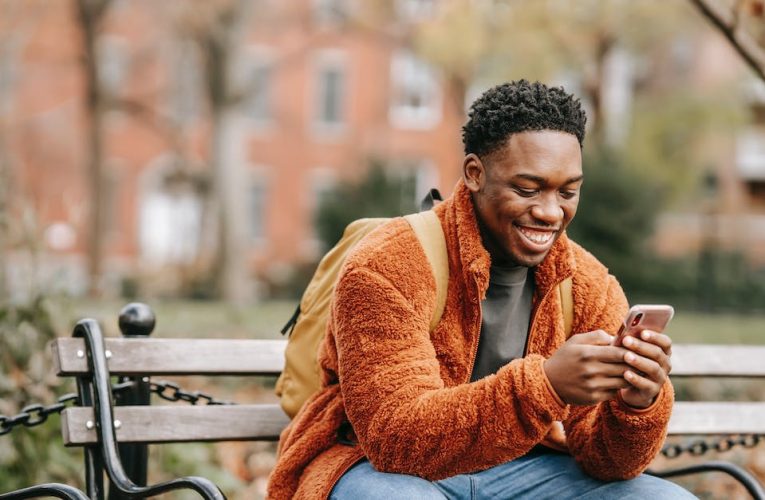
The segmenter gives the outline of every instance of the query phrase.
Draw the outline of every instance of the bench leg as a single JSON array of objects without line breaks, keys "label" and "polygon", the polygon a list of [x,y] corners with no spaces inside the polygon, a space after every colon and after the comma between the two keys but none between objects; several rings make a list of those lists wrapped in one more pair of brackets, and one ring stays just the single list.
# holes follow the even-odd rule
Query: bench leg
[{"label": "bench leg", "polygon": [[19,500],[31,498],[52,497],[68,500],[89,500],[85,493],[76,488],[64,484],[54,483],[33,486],[4,494],[0,494],[0,500]]},{"label": "bench leg", "polygon": [[648,474],[663,478],[667,478],[700,473],[713,471],[726,473],[731,476],[744,486],[751,496],[756,500],[765,500],[765,491],[759,481],[746,469],[730,462],[720,461],[710,461],[701,464],[661,471],[647,471]]}]

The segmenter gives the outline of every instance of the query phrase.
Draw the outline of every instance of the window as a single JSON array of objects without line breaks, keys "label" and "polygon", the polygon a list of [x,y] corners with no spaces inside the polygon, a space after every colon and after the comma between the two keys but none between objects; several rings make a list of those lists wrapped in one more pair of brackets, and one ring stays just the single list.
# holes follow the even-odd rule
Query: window
[{"label": "window", "polygon": [[425,21],[432,18],[436,11],[436,0],[395,0],[395,10],[397,15],[401,20],[409,22],[418,22]]},{"label": "window", "polygon": [[250,91],[247,101],[247,111],[248,115],[253,121],[261,123],[269,122],[272,118],[271,103],[272,98],[271,94],[272,66],[267,63],[261,63],[255,65],[252,70],[249,83],[250,87]]},{"label": "window", "polygon": [[313,14],[317,24],[322,27],[330,27],[342,25],[348,19],[348,9],[347,0],[314,0]]},{"label": "window", "polygon": [[267,187],[264,179],[257,179],[250,185],[249,196],[249,216],[250,224],[249,231],[251,239],[257,243],[265,242],[266,236],[266,216],[265,218],[266,206]]},{"label": "window", "polygon": [[410,129],[426,129],[433,128],[441,120],[441,94],[435,71],[426,63],[409,52],[403,52],[394,55],[391,66],[392,94],[391,106],[389,114],[391,123],[396,127]]},{"label": "window", "polygon": [[124,39],[114,36],[104,36],[99,43],[97,47],[97,58],[100,81],[106,91],[113,94],[117,92],[122,85],[128,73],[129,55],[129,48],[127,43]]},{"label": "window", "polygon": [[311,194],[310,203],[310,207],[312,214],[312,234],[304,244],[303,253],[310,258],[316,258],[320,256],[329,249],[325,247],[318,234],[317,229],[317,223],[319,210],[324,202],[329,200],[334,193],[337,183],[336,171],[328,167],[316,167],[310,172],[308,180]]},{"label": "window", "polygon": [[342,129],[345,121],[345,103],[346,81],[345,59],[343,55],[336,51],[325,51],[316,57],[316,86],[315,91],[316,97],[315,108],[315,124],[326,131]]},{"label": "window", "polygon": [[738,173],[742,179],[750,181],[760,181],[765,180],[765,128],[761,127],[750,127],[739,134],[737,145],[737,161]]},{"label": "window", "polygon": [[177,44],[176,48],[178,56],[173,58],[173,63],[175,70],[174,92],[171,97],[172,114],[179,123],[186,123],[197,118],[200,112],[200,103],[205,101],[201,91],[203,85],[201,63],[197,50],[192,42],[183,42]]}]

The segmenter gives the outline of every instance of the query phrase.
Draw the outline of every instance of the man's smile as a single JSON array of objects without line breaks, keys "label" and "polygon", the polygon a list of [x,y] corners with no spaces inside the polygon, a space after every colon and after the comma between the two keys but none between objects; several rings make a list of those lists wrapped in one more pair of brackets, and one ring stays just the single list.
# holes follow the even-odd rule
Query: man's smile
[{"label": "man's smile", "polygon": [[527,248],[534,252],[543,252],[549,250],[553,243],[555,238],[554,237],[558,231],[557,229],[542,228],[516,225],[514,223],[514,226],[522,237],[522,240]]}]

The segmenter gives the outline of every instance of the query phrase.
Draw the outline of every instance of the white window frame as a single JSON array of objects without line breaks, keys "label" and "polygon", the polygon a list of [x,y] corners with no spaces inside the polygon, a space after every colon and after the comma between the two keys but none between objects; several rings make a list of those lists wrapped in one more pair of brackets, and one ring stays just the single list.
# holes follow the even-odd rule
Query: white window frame
[{"label": "white window frame", "polygon": [[[274,94],[276,87],[274,83],[276,74],[275,69],[275,63],[276,57],[273,49],[262,45],[254,45],[247,48],[245,54],[242,71],[243,71],[242,79],[244,88],[250,91],[243,104],[243,112],[250,127],[256,132],[265,132],[274,126],[275,106],[276,100]],[[253,84],[255,72],[263,68],[267,68],[266,98],[267,116],[254,116],[251,109],[253,96],[252,92],[258,89],[249,87]]]},{"label": "white window frame", "polygon": [[[347,54],[343,51],[338,49],[325,49],[316,52],[313,59],[313,73],[312,77],[313,87],[309,108],[312,114],[311,119],[313,131],[317,136],[328,137],[342,135],[347,129],[349,106],[348,92],[351,87],[349,75]],[[339,100],[338,121],[325,121],[323,115],[325,88],[325,82],[321,75],[328,70],[337,70],[341,76],[339,94]]]},{"label": "white window frame", "polygon": [[[437,72],[431,66],[408,50],[394,52],[391,59],[391,90],[389,112],[389,119],[392,126],[402,129],[425,130],[434,128],[442,120],[443,95]],[[419,93],[422,100],[422,104],[414,106],[408,103],[405,97],[411,93]]]}]

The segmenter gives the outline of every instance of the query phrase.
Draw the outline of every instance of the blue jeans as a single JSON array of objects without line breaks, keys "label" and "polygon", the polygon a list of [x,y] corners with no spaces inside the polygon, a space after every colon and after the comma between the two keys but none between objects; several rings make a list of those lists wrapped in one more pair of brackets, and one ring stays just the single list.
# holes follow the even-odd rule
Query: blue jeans
[{"label": "blue jeans", "polygon": [[477,473],[462,474],[433,482],[414,476],[377,472],[366,459],[355,465],[340,478],[331,493],[330,499],[410,500],[423,499],[557,499],[645,499],[664,500],[697,498],[690,493],[672,482],[644,474],[634,479],[614,482],[602,482],[583,473],[571,456],[551,451],[535,450],[522,457]]}]

